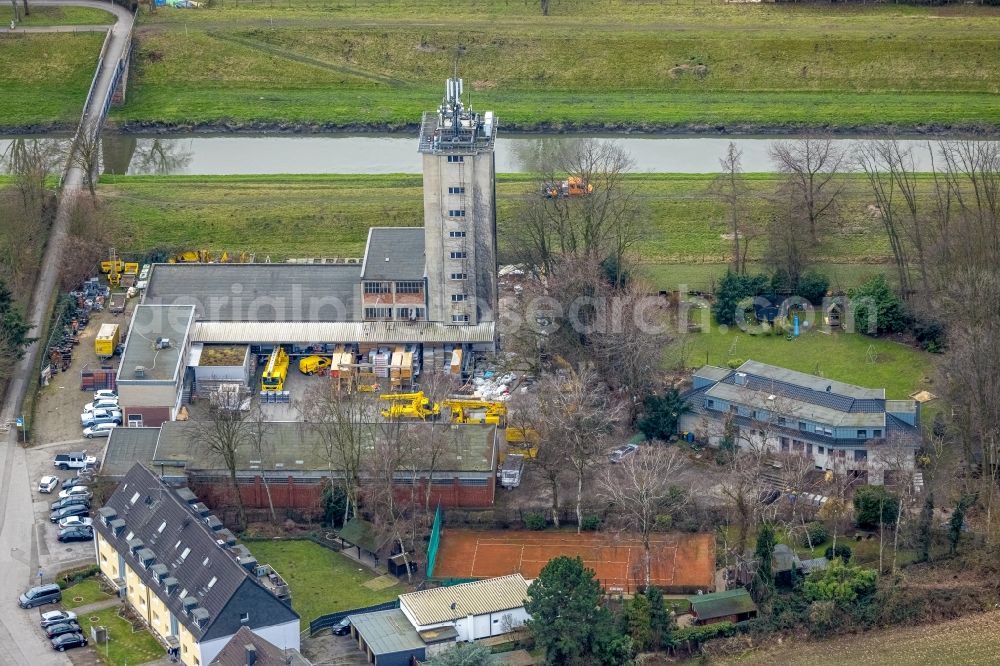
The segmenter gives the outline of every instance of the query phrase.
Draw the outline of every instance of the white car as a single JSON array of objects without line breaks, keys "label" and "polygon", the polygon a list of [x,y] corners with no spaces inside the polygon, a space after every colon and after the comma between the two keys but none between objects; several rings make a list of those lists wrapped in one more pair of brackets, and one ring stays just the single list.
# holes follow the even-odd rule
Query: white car
[{"label": "white car", "polygon": [[41,614],[41,619],[40,623],[43,628],[65,622],[69,622],[77,619],[76,613],[72,611],[58,610],[53,610]]},{"label": "white car", "polygon": [[93,523],[93,519],[88,517],[76,516],[71,516],[59,520],[58,525],[59,529],[82,527],[92,527]]},{"label": "white car", "polygon": [[59,477],[48,475],[50,476],[44,476],[40,479],[38,487],[38,492],[47,494],[52,492],[59,484]]},{"label": "white car", "polygon": [[110,436],[112,430],[116,427],[116,423],[100,423],[90,427],[83,429],[83,436],[88,439],[96,437],[106,437]]},{"label": "white car", "polygon": [[634,444],[627,444],[616,449],[609,454],[609,458],[612,463],[621,463],[628,457],[635,454],[640,448]]},{"label": "white car", "polygon": [[89,499],[92,495],[91,489],[86,486],[75,486],[62,491],[58,495],[61,500],[69,497],[85,497]]},{"label": "white car", "polygon": [[114,423],[118,425],[122,424],[122,412],[118,409],[99,409],[82,413],[81,418],[81,427],[90,427],[99,423]]},{"label": "white car", "polygon": [[118,396],[116,392],[111,390],[99,390],[94,392],[93,397],[93,401],[99,401],[103,399],[109,399],[117,401],[118,400]]},{"label": "white car", "polygon": [[83,409],[84,413],[100,409],[119,409],[119,405],[117,397],[115,398],[103,398],[86,404]]}]

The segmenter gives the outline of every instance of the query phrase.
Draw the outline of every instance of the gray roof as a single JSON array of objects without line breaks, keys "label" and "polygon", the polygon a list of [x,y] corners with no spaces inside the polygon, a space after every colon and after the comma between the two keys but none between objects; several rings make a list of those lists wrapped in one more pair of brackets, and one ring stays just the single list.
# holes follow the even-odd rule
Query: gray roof
[{"label": "gray roof", "polygon": [[[180,357],[194,314],[194,309],[189,305],[143,305],[135,307],[118,375],[118,383],[145,382],[175,382],[185,360]],[[167,338],[170,342],[168,347],[158,349],[157,338]],[[143,367],[142,377],[137,376],[136,367]]]},{"label": "gray roof", "polygon": [[145,427],[141,428],[122,427],[113,429],[106,445],[101,466],[101,472],[102,476],[119,477],[124,476],[137,461],[146,461],[151,460],[160,432],[158,427]]},{"label": "gray roof", "polygon": [[[260,457],[247,446],[237,452],[237,469],[246,472],[276,471],[282,473],[321,471],[327,474],[329,469],[320,434],[305,422],[271,422],[265,434],[264,450],[268,452],[265,460],[257,461]],[[442,455],[437,464],[436,474],[441,475],[450,472],[493,472],[495,426],[468,424],[464,425],[417,423],[407,423],[400,426],[403,430],[422,428],[436,428],[440,437],[448,438],[451,445]],[[182,466],[189,470],[225,470],[224,464],[196,444],[197,421],[168,421],[163,424],[155,451],[149,461],[142,461],[155,466]],[[368,433],[380,433],[389,425],[384,424],[364,424]]]},{"label": "gray roof", "polygon": [[859,399],[885,399],[885,389],[874,389],[866,388],[772,365],[752,360],[748,360],[739,367],[738,371],[777,381],[796,385],[816,391],[826,391],[827,386],[831,387],[832,393]]},{"label": "gray roof", "polygon": [[153,266],[143,303],[192,304],[196,306],[199,321],[353,321],[358,317],[357,298],[359,294],[360,268],[357,264],[310,264],[266,263],[262,264],[157,264]]},{"label": "gray roof", "polygon": [[296,649],[281,649],[245,627],[241,627],[211,662],[210,666],[246,666],[248,649],[252,649],[256,658],[255,662],[256,666],[311,666],[311,662],[304,658]]},{"label": "gray roof", "polygon": [[[233,551],[218,546],[215,535],[199,515],[168,486],[140,464],[134,464],[106,503],[95,526],[102,537],[124,556],[132,570],[164,603],[170,611],[200,641],[229,636],[241,628],[240,615],[249,612],[249,627],[253,629],[296,621],[299,617],[291,608],[260,585],[236,559]],[[166,564],[170,576],[177,579],[178,586],[168,594],[151,569],[144,568],[130,550],[129,541],[152,551],[156,564]],[[193,599],[207,614],[207,620],[199,627],[187,605]],[[118,535],[110,525],[110,509],[126,524]]]},{"label": "gray roof", "polygon": [[354,615],[350,616],[352,624],[368,646],[374,655],[390,654],[409,651],[417,651],[425,649],[425,644],[403,612],[397,609]]},{"label": "gray roof", "polygon": [[425,274],[425,236],[423,227],[372,227],[369,231],[362,271],[362,280],[421,280]]}]

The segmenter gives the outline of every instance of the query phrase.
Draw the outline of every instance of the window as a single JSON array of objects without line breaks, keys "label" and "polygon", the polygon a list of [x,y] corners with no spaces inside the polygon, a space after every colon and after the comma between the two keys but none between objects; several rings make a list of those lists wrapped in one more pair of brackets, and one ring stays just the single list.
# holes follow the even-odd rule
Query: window
[{"label": "window", "polygon": [[364,282],[364,293],[369,294],[383,294],[390,293],[391,289],[390,283],[386,282]]},{"label": "window", "polygon": [[211,589],[217,581],[217,577],[213,576],[213,578],[209,581],[207,585],[207,589]]},{"label": "window", "polygon": [[166,526],[166,521],[163,521],[156,531],[161,534],[164,530]]},{"label": "window", "polygon": [[387,319],[391,318],[392,308],[386,307],[370,308],[366,307],[364,310],[364,319]]},{"label": "window", "polygon": [[465,217],[467,212],[463,209],[449,209],[448,214],[449,217]]},{"label": "window", "polygon": [[819,446],[818,448],[818,452],[819,454],[823,454],[825,453],[825,449],[823,446]]},{"label": "window", "polygon": [[793,452],[798,453],[802,453],[804,450],[804,442],[797,440],[793,440],[793,444],[792,446]]},{"label": "window", "polygon": [[182,647],[182,652],[185,654],[189,653],[188,652],[188,646],[187,644],[183,644]]},{"label": "window", "polygon": [[450,279],[453,280],[463,280],[467,279],[467,273],[451,273],[450,275]]},{"label": "window", "polygon": [[248,623],[249,621],[249,612],[242,612],[240,616],[240,622],[243,623]]},{"label": "window", "polygon": [[710,409],[714,408],[715,404],[714,405],[714,400],[710,399],[709,398],[706,402],[706,407]]},{"label": "window", "polygon": [[729,411],[734,414],[738,414],[738,406],[734,405],[730,405],[729,407]]},{"label": "window", "polygon": [[423,319],[425,316],[424,308],[398,308],[397,313],[397,318],[405,320],[412,319]]},{"label": "window", "polygon": [[877,429],[873,430],[873,437],[877,438],[881,438],[882,436],[882,430],[880,429]]},{"label": "window", "polygon": [[790,448],[789,438],[785,437],[780,437],[781,451],[784,452],[789,452]]},{"label": "window", "polygon": [[784,426],[786,425],[786,421],[785,417],[778,417],[778,423],[780,426]]},{"label": "window", "polygon": [[800,431],[806,431],[807,429],[807,424],[804,422],[799,421],[798,426]]},{"label": "window", "polygon": [[464,155],[448,155],[446,160],[450,163],[460,163],[464,162]]},{"label": "window", "polygon": [[465,323],[469,322],[469,315],[452,315],[451,319],[453,323]]},{"label": "window", "polygon": [[463,251],[461,252],[450,252],[450,258],[453,259],[464,259],[467,257],[467,253]]},{"label": "window", "polygon": [[463,186],[452,186],[448,188],[448,194],[464,194],[466,188]]},{"label": "window", "polygon": [[857,431],[857,438],[860,439],[865,439],[867,436],[867,430],[860,429],[858,430]]},{"label": "window", "polygon": [[466,300],[468,295],[464,294],[452,294],[451,297],[451,301],[454,302],[461,302]]},{"label": "window", "polygon": [[755,420],[758,418],[758,414],[757,410],[752,410],[751,414],[751,418]]},{"label": "window", "polygon": [[202,565],[203,567],[207,566],[209,562],[209,558],[207,556],[203,561]]},{"label": "window", "polygon": [[454,238],[466,238],[466,231],[453,230],[449,232],[449,237]]},{"label": "window", "polygon": [[855,449],[854,452],[854,461],[856,462],[867,461],[867,450],[861,449]]},{"label": "window", "polygon": [[101,559],[103,562],[107,562],[107,558],[105,554],[102,553],[101,555]]},{"label": "window", "polygon": [[158,614],[154,611],[152,611],[152,616],[154,625],[159,623],[159,618]]},{"label": "window", "polygon": [[126,536],[126,540],[127,542],[132,540],[133,539],[135,535],[133,531],[130,531]]},{"label": "window", "polygon": [[423,290],[423,282],[419,281],[402,281],[396,283],[396,294],[420,294]]},{"label": "window", "polygon": [[806,452],[809,456],[813,454],[813,444],[811,443],[806,443]]},{"label": "window", "polygon": [[190,553],[190,548],[186,547],[182,552],[180,557],[182,561],[186,559],[186,558]]},{"label": "window", "polygon": [[131,497],[130,501],[130,505],[134,505],[140,496],[140,492],[137,492]]}]

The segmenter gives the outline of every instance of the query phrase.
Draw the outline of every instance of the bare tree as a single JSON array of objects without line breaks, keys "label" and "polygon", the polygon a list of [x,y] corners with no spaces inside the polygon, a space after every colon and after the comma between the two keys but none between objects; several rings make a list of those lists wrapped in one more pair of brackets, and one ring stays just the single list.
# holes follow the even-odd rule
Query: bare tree
[{"label": "bare tree", "polygon": [[344,491],[346,499],[343,520],[347,521],[353,509],[357,511],[361,481],[361,474],[365,457],[372,451],[377,430],[377,408],[369,394],[360,392],[336,393],[329,382],[319,381],[310,386],[300,406],[305,426],[315,434],[317,443],[327,464],[330,475],[337,479]]},{"label": "bare tree", "polygon": [[550,444],[551,423],[546,418],[547,409],[543,409],[538,399],[534,395],[516,394],[510,399],[507,429],[519,429],[526,434],[534,432],[540,441],[536,455],[532,462],[532,470],[538,472],[549,486],[551,504],[550,508],[554,526],[560,527],[559,507],[560,499],[560,487],[569,472],[565,455],[562,448]]},{"label": "bare tree", "polygon": [[797,201],[797,192],[786,183],[781,186],[771,199],[770,206],[772,212],[768,230],[767,262],[774,268],[787,276],[789,287],[794,290],[798,287],[800,279],[811,263],[815,242],[810,236],[809,228],[801,218],[803,214],[801,202]]},{"label": "bare tree", "polygon": [[192,447],[199,448],[224,465],[228,474],[237,509],[238,529],[246,529],[246,511],[237,476],[241,463],[246,464],[246,459],[259,435],[256,430],[264,418],[259,415],[259,406],[255,404],[248,410],[230,408],[224,405],[213,405],[208,408],[207,413],[193,420],[194,432],[191,442]]},{"label": "bare tree", "polygon": [[686,465],[686,460],[676,447],[669,447],[659,442],[642,448],[638,453],[627,458],[621,465],[606,468],[601,480],[601,491],[618,513],[622,521],[629,530],[640,535],[644,550],[644,562],[645,584],[649,587],[651,580],[651,554],[650,541],[660,516],[672,514],[686,499],[685,493],[670,482]]},{"label": "bare tree", "polygon": [[[420,466],[403,425],[397,420],[377,423],[373,448],[363,463],[367,481],[365,506],[372,515],[374,527],[381,541],[393,543],[400,548],[409,581],[413,577],[410,568],[411,551],[415,549],[416,540],[412,538],[416,530],[416,472]],[[410,492],[407,500],[397,496],[398,477],[401,473],[409,477]]]},{"label": "bare tree", "polygon": [[271,436],[271,424],[261,409],[257,408],[251,410],[249,417],[251,421],[248,439],[250,452],[259,463],[261,471],[261,480],[265,490],[272,522],[274,524],[278,523],[267,475],[267,470],[272,469],[274,460],[274,448]]},{"label": "bare tree", "polygon": [[76,149],[69,152],[74,166],[83,171],[85,183],[92,198],[96,196],[96,185],[99,174],[101,159],[101,140],[99,135],[83,130],[76,138]]},{"label": "bare tree", "polygon": [[813,242],[818,242],[820,226],[824,220],[835,214],[838,200],[844,188],[844,181],[840,176],[847,166],[848,153],[829,138],[807,136],[799,140],[775,142],[769,150],[769,154],[778,171],[786,175],[786,188],[790,191]]},{"label": "bare tree", "polygon": [[738,274],[745,274],[749,245],[756,234],[751,228],[748,204],[749,190],[743,174],[742,161],[742,152],[737,148],[735,143],[730,142],[724,157],[720,159],[721,172],[712,185],[712,192],[726,208],[727,223],[732,245],[732,270]]}]

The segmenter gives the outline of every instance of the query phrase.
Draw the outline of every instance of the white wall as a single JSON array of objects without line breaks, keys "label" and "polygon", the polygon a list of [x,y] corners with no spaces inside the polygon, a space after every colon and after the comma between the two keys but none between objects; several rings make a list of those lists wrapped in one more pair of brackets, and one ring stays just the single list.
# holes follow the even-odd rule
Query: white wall
[{"label": "white wall", "polygon": [[[254,633],[281,649],[300,649],[299,621],[295,620],[286,623],[253,629]],[[200,661],[203,666],[209,665],[232,637],[233,635],[200,643]]]},{"label": "white wall", "polygon": [[[422,625],[417,625],[404,605],[400,605],[402,610],[418,632],[441,627],[454,626],[458,634],[457,641],[472,641],[493,636],[501,635],[522,626],[530,617],[523,607],[490,614],[470,616],[453,621]],[[504,617],[510,615],[509,627]]]}]

